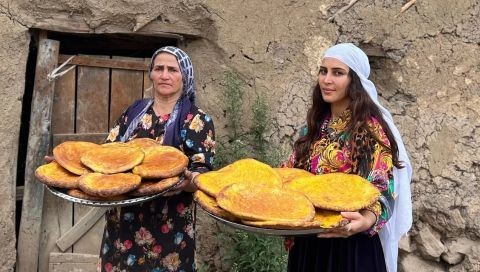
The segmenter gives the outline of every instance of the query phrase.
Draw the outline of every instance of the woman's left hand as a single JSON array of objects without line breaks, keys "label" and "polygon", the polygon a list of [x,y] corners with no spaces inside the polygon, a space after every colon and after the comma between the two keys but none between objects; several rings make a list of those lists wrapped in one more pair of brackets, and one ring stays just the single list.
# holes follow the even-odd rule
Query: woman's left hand
[{"label": "woman's left hand", "polygon": [[332,238],[336,237],[345,238],[353,235],[367,230],[373,226],[376,221],[376,217],[374,213],[367,210],[363,210],[359,212],[341,212],[341,215],[349,222],[345,226],[334,228],[326,232],[318,234],[317,237],[322,238]]},{"label": "woman's left hand", "polygon": [[164,194],[164,196],[169,196],[176,195],[182,192],[182,191],[193,192],[197,190],[197,188],[194,181],[197,175],[201,173],[197,172],[192,172],[188,170],[185,170],[184,175],[184,180],[179,184],[175,187],[175,189]]}]

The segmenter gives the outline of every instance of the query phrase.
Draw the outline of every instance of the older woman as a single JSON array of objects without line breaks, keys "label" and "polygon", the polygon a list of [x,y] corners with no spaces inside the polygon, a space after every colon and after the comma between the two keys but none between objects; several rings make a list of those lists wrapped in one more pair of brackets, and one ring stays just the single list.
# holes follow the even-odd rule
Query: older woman
[{"label": "older woman", "polygon": [[192,192],[196,190],[193,181],[198,174],[212,169],[214,150],[214,127],[211,117],[195,105],[195,88],[193,66],[187,54],[179,48],[168,46],[159,49],[152,55],[149,72],[153,87],[153,99],[145,99],[136,101],[122,114],[108,136],[107,142],[120,141],[125,142],[135,138],[151,138],[163,144],[175,147],[183,151],[190,159],[183,183],[174,191],[163,197],[138,205],[114,209],[108,212],[106,218],[107,222],[104,233],[101,251],[101,271],[194,271],[194,251],[195,247],[194,232],[194,209]]},{"label": "older woman", "polygon": [[349,221],[348,225],[314,236],[296,237],[290,249],[288,271],[297,272],[317,272],[321,271],[344,272],[367,271],[371,272],[396,271],[397,252],[399,239],[410,227],[412,223],[410,189],[412,169],[399,132],[394,123],[391,114],[379,103],[375,86],[368,78],[370,71],[368,58],[362,50],[350,43],[334,45],[326,51],[319,71],[318,80],[312,96],[313,103],[307,114],[308,132],[296,141],[294,151],[287,166],[302,168],[318,175],[334,172],[343,172],[362,176],[376,186],[382,194],[380,201],[367,208],[354,212],[341,212],[342,216]]}]

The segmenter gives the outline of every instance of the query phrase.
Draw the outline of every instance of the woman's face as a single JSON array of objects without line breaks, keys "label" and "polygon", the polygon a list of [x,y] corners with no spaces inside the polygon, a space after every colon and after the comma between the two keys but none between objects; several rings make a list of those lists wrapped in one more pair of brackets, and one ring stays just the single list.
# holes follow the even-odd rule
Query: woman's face
[{"label": "woman's face", "polygon": [[351,79],[348,74],[349,70],[349,67],[340,61],[336,59],[332,58],[324,58],[321,65],[319,73],[318,81],[320,88],[322,97],[325,102],[329,103],[333,106],[337,107],[338,106],[346,109],[350,103],[350,99],[347,92]]},{"label": "woman's face", "polygon": [[150,76],[153,83],[154,95],[158,95],[165,98],[174,97],[172,98],[180,97],[182,93],[183,84],[182,83],[182,76],[181,71],[176,58],[174,55],[165,52],[160,54],[156,56]]}]

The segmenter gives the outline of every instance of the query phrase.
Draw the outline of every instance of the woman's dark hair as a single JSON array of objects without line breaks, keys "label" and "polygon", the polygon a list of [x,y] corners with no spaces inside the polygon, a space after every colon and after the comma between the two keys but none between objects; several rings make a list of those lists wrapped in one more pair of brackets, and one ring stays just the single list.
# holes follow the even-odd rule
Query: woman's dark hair
[{"label": "woman's dark hair", "polygon": [[[347,90],[347,94],[351,101],[349,107],[351,114],[351,118],[349,123],[346,128],[346,132],[351,136],[349,141],[353,141],[354,135],[360,131],[365,130],[381,145],[391,151],[393,165],[399,168],[404,168],[399,160],[398,147],[392,132],[383,117],[379,108],[372,100],[364,89],[358,76],[351,68],[348,74],[351,80]],[[313,103],[307,114],[307,125],[308,129],[306,135],[299,138],[294,145],[294,149],[296,160],[295,167],[304,168],[307,161],[311,146],[320,136],[320,132],[323,121],[330,113],[330,104],[324,101],[321,95],[320,87],[317,81],[316,85],[313,89],[312,97]],[[390,143],[390,147],[386,146],[370,129],[366,121],[372,117],[376,118],[382,127]]]}]

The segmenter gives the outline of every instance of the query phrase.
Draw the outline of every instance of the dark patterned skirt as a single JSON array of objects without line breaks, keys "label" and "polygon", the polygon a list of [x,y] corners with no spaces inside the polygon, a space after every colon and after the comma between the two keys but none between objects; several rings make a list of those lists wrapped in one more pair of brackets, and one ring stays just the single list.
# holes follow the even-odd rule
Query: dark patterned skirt
[{"label": "dark patterned skirt", "polygon": [[183,193],[169,197],[160,197],[152,201],[137,205],[113,209],[106,214],[106,223],[100,255],[102,272],[119,271],[149,271],[189,272],[195,271],[194,256],[195,243],[194,236],[194,224],[195,212],[192,193]]},{"label": "dark patterned skirt", "polygon": [[378,235],[371,237],[361,233],[347,238],[317,238],[316,236],[300,237],[295,238],[293,247],[290,249],[288,263],[288,271],[291,272],[378,272],[386,272],[386,265],[380,240]]}]

